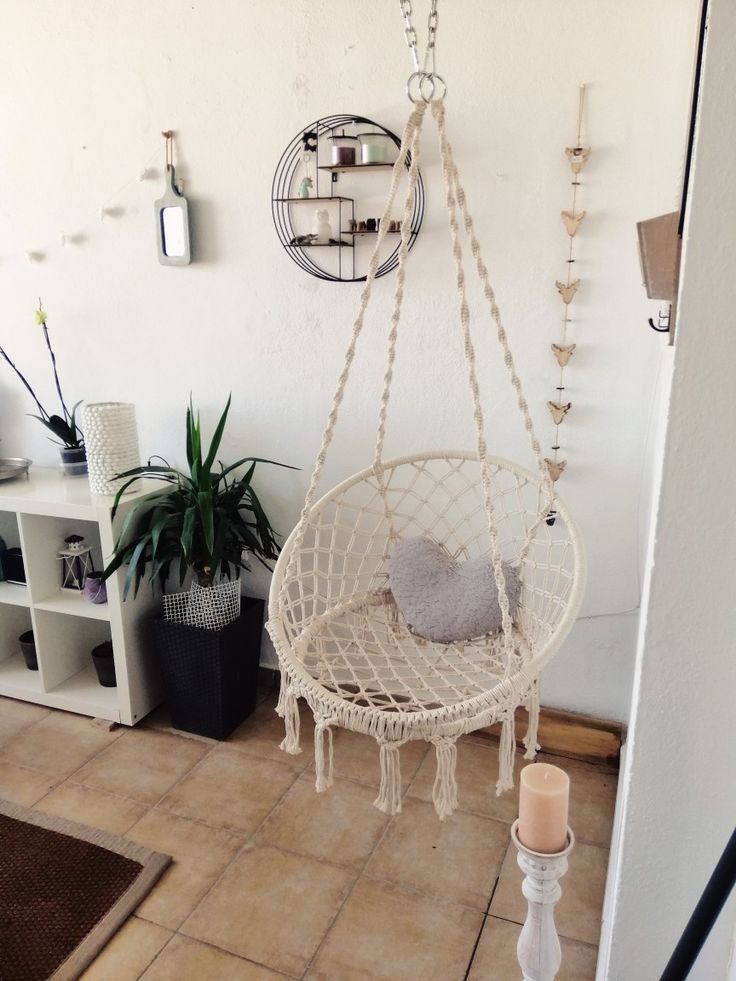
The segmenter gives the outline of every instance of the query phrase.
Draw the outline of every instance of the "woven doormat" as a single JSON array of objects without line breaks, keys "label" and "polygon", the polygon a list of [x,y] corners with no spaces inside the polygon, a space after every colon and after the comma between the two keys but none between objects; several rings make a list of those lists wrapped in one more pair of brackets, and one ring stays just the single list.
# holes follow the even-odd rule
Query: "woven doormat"
[{"label": "woven doormat", "polygon": [[0,981],[70,981],[77,978],[155,884],[171,859],[119,837],[0,800]]}]

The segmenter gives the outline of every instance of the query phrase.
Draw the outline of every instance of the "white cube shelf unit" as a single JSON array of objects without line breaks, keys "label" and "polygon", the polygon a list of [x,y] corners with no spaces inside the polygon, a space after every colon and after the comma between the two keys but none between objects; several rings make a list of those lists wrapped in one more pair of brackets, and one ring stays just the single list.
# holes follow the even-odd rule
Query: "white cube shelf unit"
[{"label": "white cube shelf unit", "polygon": [[[91,546],[95,569],[101,569],[112,554],[115,535],[131,505],[163,485],[143,481],[138,491],[124,497],[112,522],[113,496],[91,494],[86,478],[64,477],[55,469],[33,467],[28,478],[0,483],[0,534],[8,547],[21,546],[27,586],[0,581],[0,694],[102,719],[134,725],[162,701],[162,688],[155,660],[148,647],[146,623],[159,605],[148,584],[143,584],[136,599],[121,600],[125,569],[119,570],[107,582],[108,603],[99,605],[86,601],[80,592],[61,588],[61,562],[56,555],[66,536],[80,533]],[[111,639],[118,687],[106,688],[99,684],[91,657],[92,647]],[[38,672],[27,669],[18,642],[20,634],[33,628],[38,662]]]}]

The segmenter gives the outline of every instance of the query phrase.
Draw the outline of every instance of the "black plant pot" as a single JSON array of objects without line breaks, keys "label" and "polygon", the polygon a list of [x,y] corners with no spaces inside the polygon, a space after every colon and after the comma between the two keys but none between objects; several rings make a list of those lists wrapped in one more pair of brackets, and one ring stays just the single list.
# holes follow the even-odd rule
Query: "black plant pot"
[{"label": "black plant pot", "polygon": [[104,687],[116,687],[116,678],[112,643],[108,640],[93,648],[91,654],[100,685]]},{"label": "black plant pot", "polygon": [[38,671],[38,666],[34,635],[32,629],[20,635],[19,642],[26,666],[30,670]]},{"label": "black plant pot", "polygon": [[152,624],[155,645],[162,671],[172,722],[175,728],[221,740],[225,739],[255,708],[265,601],[258,599],[242,598],[240,617],[220,630],[212,630],[171,622],[158,617]]}]

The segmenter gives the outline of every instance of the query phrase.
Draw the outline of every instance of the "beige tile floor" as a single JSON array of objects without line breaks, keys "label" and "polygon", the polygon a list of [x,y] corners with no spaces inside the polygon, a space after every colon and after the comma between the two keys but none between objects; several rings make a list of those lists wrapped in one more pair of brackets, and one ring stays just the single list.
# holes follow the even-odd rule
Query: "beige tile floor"
[{"label": "beige tile floor", "polygon": [[[373,741],[341,730],[335,734],[336,781],[329,793],[316,795],[313,786],[312,725],[305,711],[302,724],[303,754],[293,758],[277,750],[283,732],[271,697],[264,694],[255,714],[223,744],[171,731],[162,710],[134,729],[107,730],[89,719],[0,698],[0,797],[126,836],[173,856],[174,862],[157,885],[84,975],[84,981],[211,981],[266,981],[285,977],[327,981],[514,981],[520,976],[514,951],[525,908],[508,827],[516,814],[516,795],[495,796],[496,750],[482,739],[467,736],[459,745],[458,773],[461,811],[440,824],[430,803],[435,761],[425,744],[412,743],[402,749],[404,812],[391,820],[372,807],[378,780],[377,755]],[[560,762],[572,776],[571,823],[578,837],[556,917],[562,939],[563,965],[557,981],[593,980],[617,778],[605,769],[566,760]]]}]

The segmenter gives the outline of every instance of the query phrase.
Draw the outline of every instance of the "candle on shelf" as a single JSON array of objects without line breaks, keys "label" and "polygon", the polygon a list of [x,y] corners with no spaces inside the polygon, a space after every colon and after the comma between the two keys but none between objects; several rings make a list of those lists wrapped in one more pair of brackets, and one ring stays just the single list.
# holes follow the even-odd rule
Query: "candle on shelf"
[{"label": "candle on shelf", "polygon": [[519,821],[518,833],[521,843],[531,851],[544,854],[553,854],[563,851],[567,842],[569,791],[570,782],[567,774],[561,768],[545,763],[535,763],[522,768],[520,776]]}]

